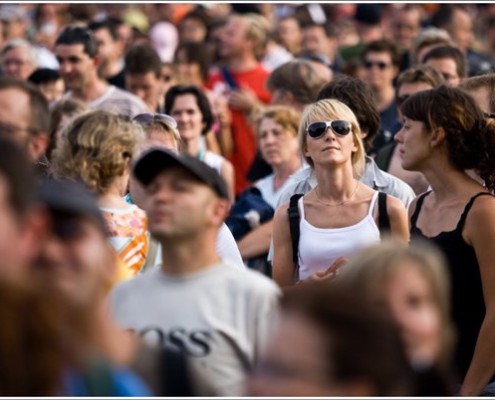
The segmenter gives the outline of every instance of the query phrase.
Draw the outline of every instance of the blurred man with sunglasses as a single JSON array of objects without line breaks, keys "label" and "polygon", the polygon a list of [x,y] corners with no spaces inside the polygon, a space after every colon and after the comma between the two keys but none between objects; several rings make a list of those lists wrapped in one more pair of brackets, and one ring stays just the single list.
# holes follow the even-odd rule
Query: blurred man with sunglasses
[{"label": "blurred man with sunglasses", "polygon": [[390,40],[384,39],[371,42],[366,45],[361,54],[361,78],[372,88],[376,101],[376,107],[380,115],[380,131],[373,144],[371,151],[372,155],[380,148],[392,140],[395,133],[394,128],[398,120],[397,108],[395,102],[395,97],[394,80],[399,71],[400,59],[400,54],[396,45]]}]

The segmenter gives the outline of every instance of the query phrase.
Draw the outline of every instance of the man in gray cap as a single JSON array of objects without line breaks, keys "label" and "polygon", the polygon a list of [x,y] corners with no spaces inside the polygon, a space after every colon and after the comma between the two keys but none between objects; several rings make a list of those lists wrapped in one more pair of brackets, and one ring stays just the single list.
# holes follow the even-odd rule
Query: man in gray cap
[{"label": "man in gray cap", "polygon": [[275,313],[278,300],[279,290],[274,283],[257,272],[234,268],[218,256],[215,243],[218,231],[229,210],[229,198],[225,183],[218,173],[196,158],[176,154],[164,149],[152,148],[138,159],[134,167],[134,175],[145,187],[148,194],[146,205],[150,232],[163,246],[162,266],[117,286],[110,295],[114,313],[121,326],[134,330],[149,342],[162,347],[171,347],[184,353],[189,360],[194,381],[208,381],[213,387],[213,395],[242,396],[246,375],[257,359]]}]

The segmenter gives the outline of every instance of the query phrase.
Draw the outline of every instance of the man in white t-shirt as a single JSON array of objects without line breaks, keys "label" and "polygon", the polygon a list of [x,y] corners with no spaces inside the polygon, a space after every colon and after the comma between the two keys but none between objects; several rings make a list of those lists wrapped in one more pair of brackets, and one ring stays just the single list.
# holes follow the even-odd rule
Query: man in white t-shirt
[{"label": "man in white t-shirt", "polygon": [[98,54],[98,44],[93,34],[89,29],[79,26],[69,26],[64,29],[57,38],[54,51],[59,63],[59,72],[64,81],[68,91],[62,98],[62,100],[73,98],[83,102],[92,108],[103,109],[127,115],[132,117],[138,114],[150,111],[147,105],[138,97],[128,92],[111,85],[97,74],[100,61]]},{"label": "man in white t-shirt", "polygon": [[229,198],[225,183],[218,173],[196,158],[177,154],[165,149],[153,148],[143,154],[134,165],[134,174],[147,190],[146,211],[148,215],[150,233],[163,245],[162,267],[118,285],[111,294],[113,312],[120,324],[135,331],[147,341],[163,347],[168,346],[184,352],[190,362],[193,381],[207,382],[212,388],[214,395],[239,396],[243,394],[246,375],[256,361],[276,314],[279,290],[273,282],[254,271],[234,269],[228,262],[219,258],[216,248],[217,234],[229,210]]}]

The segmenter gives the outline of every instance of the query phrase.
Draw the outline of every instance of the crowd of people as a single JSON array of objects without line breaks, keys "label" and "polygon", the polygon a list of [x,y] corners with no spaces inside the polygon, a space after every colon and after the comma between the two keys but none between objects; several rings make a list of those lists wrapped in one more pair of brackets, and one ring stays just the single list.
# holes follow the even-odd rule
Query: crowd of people
[{"label": "crowd of people", "polygon": [[32,4],[0,4],[0,290],[0,396],[495,396],[495,275],[495,121],[495,6],[491,4],[252,3]]}]

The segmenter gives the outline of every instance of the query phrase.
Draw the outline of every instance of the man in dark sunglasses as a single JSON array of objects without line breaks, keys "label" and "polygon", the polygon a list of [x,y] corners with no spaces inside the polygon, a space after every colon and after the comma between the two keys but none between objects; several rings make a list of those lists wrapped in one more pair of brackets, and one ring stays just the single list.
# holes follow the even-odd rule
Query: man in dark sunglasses
[{"label": "man in dark sunglasses", "polygon": [[381,147],[392,140],[398,120],[397,109],[395,103],[395,91],[393,82],[399,71],[400,55],[397,47],[391,40],[377,40],[366,45],[361,55],[361,64],[363,71],[363,80],[372,88],[376,101],[376,105],[377,109],[380,114],[380,131],[373,144],[372,153],[374,153]]}]

